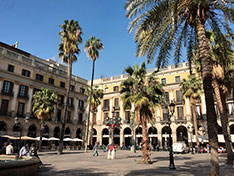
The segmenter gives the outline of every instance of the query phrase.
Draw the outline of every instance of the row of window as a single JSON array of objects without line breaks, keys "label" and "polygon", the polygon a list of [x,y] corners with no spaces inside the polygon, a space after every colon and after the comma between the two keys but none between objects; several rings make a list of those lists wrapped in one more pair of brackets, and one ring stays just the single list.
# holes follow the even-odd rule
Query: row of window
[{"label": "row of window", "polygon": [[[13,95],[13,84],[14,86],[13,82],[7,81],[5,79],[3,86],[2,93],[4,94]],[[28,91],[28,86],[24,85],[20,85],[18,96],[19,97],[23,98],[26,97],[27,97]]]},{"label": "row of window", "polygon": [[[30,77],[31,72],[29,70],[23,69],[22,70],[22,75],[28,77]],[[36,74],[36,80],[41,81],[43,81],[44,78],[43,75],[40,74]],[[10,72],[14,72],[14,66],[10,64],[8,66],[8,71]],[[54,85],[54,78],[49,78],[48,81],[49,84]],[[61,88],[65,88],[65,82],[60,81],[60,86]],[[75,89],[76,88],[72,85],[70,85],[70,91],[74,91]],[[80,93],[83,94],[84,94],[85,90],[84,88],[80,88]]]},{"label": "row of window", "polygon": [[[181,79],[180,80],[180,76],[175,76],[175,81],[176,83],[180,83]],[[167,84],[166,78],[162,78],[161,81],[162,84],[165,85]]]},{"label": "row of window", "polygon": [[[118,92],[119,90],[119,86],[114,86],[113,88],[113,92]],[[109,88],[107,86],[105,89],[105,93],[109,93]]]}]

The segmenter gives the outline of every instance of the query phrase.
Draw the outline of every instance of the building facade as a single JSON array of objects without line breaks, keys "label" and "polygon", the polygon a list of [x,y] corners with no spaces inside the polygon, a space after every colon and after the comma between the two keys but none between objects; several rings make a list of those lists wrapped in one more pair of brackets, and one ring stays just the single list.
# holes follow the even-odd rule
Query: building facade
[{"label": "building facade", "polygon": [[[42,87],[49,88],[56,92],[58,99],[58,104],[56,105],[56,109],[50,120],[45,123],[45,128],[43,131],[43,137],[59,137],[61,126],[61,121],[63,117],[64,109],[64,101],[66,93],[66,89],[68,86],[66,74],[67,67],[52,60],[44,60],[36,57],[28,53],[8,45],[0,42],[0,88],[1,92],[0,99],[0,134],[2,135],[6,134],[15,136],[19,136],[21,126],[23,127],[22,136],[27,135],[25,136],[36,137],[40,135],[40,123],[32,112],[32,95]],[[77,137],[82,138],[85,130],[86,106],[87,97],[84,94],[88,81],[79,77],[73,75],[70,88],[71,92],[68,101],[68,110],[66,123],[65,136],[73,138]],[[15,117],[18,117],[20,124],[15,124]],[[27,125],[24,120],[26,117],[30,119]]]},{"label": "building facade", "polygon": [[[41,59],[26,52],[8,45],[0,42],[0,116],[0,135],[9,134],[7,135],[19,136],[20,129],[15,122],[15,117],[18,117],[20,123],[23,128],[22,135],[37,137],[40,133],[40,123],[32,112],[32,95],[42,87],[49,88],[55,91],[58,97],[58,101],[55,112],[52,116],[51,120],[47,121],[43,133],[43,137],[59,137],[64,110],[64,103],[66,92],[68,85],[66,75],[67,67],[52,60],[47,60]],[[155,124],[148,124],[149,139],[152,146],[167,146],[168,142],[169,133],[172,132],[173,142],[180,141],[195,142],[195,138],[193,126],[193,118],[197,118],[198,124],[200,142],[204,143],[208,141],[206,121],[206,108],[204,95],[201,96],[201,101],[196,105],[197,117],[192,117],[191,108],[191,104],[188,98],[183,98],[180,88],[180,81],[189,75],[189,68],[187,62],[176,65],[171,65],[160,70],[156,75],[159,81],[164,84],[165,94],[164,99],[169,104],[172,100],[176,105],[175,112],[171,120],[171,126],[170,130],[167,123],[168,111],[168,106],[162,105],[156,107],[154,112]],[[109,144],[110,138],[109,131],[104,122],[104,117],[121,117],[121,128],[114,129],[114,143],[122,146],[132,146],[134,139],[138,145],[142,138],[142,131],[141,126],[133,127],[129,124],[134,114],[134,104],[124,110],[120,93],[120,88],[121,82],[127,78],[128,74],[124,74],[115,76],[94,80],[94,84],[104,91],[104,97],[101,104],[98,108],[98,112],[94,121],[93,140],[105,145]],[[69,104],[66,123],[65,136],[67,137],[84,139],[85,123],[87,116],[87,108],[86,104],[87,98],[84,93],[90,82],[73,74],[70,88],[71,92],[68,100]],[[234,142],[234,113],[233,96],[228,97],[227,105],[229,114],[229,124]],[[223,142],[222,130],[219,126],[219,141]],[[29,117],[29,123],[25,124],[24,118]],[[149,74],[155,70],[151,69],[147,71]],[[221,126],[220,120],[218,120],[219,125]]]}]

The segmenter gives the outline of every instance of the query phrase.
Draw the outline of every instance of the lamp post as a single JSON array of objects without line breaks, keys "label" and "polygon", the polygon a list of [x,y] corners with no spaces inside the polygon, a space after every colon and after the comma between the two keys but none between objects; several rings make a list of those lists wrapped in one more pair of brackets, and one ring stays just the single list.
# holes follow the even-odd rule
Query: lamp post
[{"label": "lamp post", "polygon": [[[169,150],[170,160],[169,169],[176,169],[174,163],[173,153],[172,144],[172,136],[171,138],[172,129],[171,132],[169,134]],[[173,115],[175,111],[175,103],[174,105],[173,100],[169,105],[170,114],[168,116],[168,125],[170,130],[171,118]]]},{"label": "lamp post", "polygon": [[[19,137],[19,143],[17,147],[17,151],[19,155],[19,151],[21,146],[21,140],[23,127],[20,123],[18,117],[16,116],[14,120],[15,120],[15,124],[18,126],[20,131],[18,132],[20,132]],[[29,120],[29,117],[26,117],[25,120],[26,125],[27,124]]]},{"label": "lamp post", "polygon": [[113,140],[114,136],[114,130],[115,128],[119,128],[121,124],[121,119],[120,117],[116,117],[115,114],[115,110],[113,107],[112,112],[112,118],[108,117],[107,116],[104,120],[104,123],[107,127],[108,125],[111,140],[111,144],[114,145],[114,138]]}]

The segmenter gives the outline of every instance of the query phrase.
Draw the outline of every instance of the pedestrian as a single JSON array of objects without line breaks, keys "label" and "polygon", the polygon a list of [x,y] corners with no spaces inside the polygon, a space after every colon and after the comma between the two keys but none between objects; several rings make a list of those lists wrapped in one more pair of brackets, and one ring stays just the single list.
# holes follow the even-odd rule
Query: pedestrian
[{"label": "pedestrian", "polygon": [[19,156],[29,156],[30,152],[29,154],[29,145],[27,144],[21,148],[19,154]]},{"label": "pedestrian", "polygon": [[6,148],[6,154],[9,155],[13,154],[14,149],[13,148],[12,143],[10,143]]},{"label": "pedestrian", "polygon": [[5,141],[3,148],[1,150],[1,154],[4,155],[6,154],[6,148],[8,145],[7,141],[6,143]]},{"label": "pedestrian", "polygon": [[94,149],[93,157],[94,156],[98,156],[99,155],[98,152],[98,147],[99,143],[97,142],[95,142]]}]

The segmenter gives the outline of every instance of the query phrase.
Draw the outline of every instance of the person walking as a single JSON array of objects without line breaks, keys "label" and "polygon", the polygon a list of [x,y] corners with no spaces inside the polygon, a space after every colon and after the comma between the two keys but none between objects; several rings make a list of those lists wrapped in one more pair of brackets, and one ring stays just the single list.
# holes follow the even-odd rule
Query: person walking
[{"label": "person walking", "polygon": [[29,156],[29,145],[27,144],[21,148],[19,154],[19,156]]},{"label": "person walking", "polygon": [[93,157],[94,156],[98,156],[99,155],[98,152],[98,147],[99,143],[97,142],[95,142],[94,149]]},{"label": "person walking", "polygon": [[11,142],[6,148],[6,154],[9,155],[13,154],[13,150],[14,150]]}]

